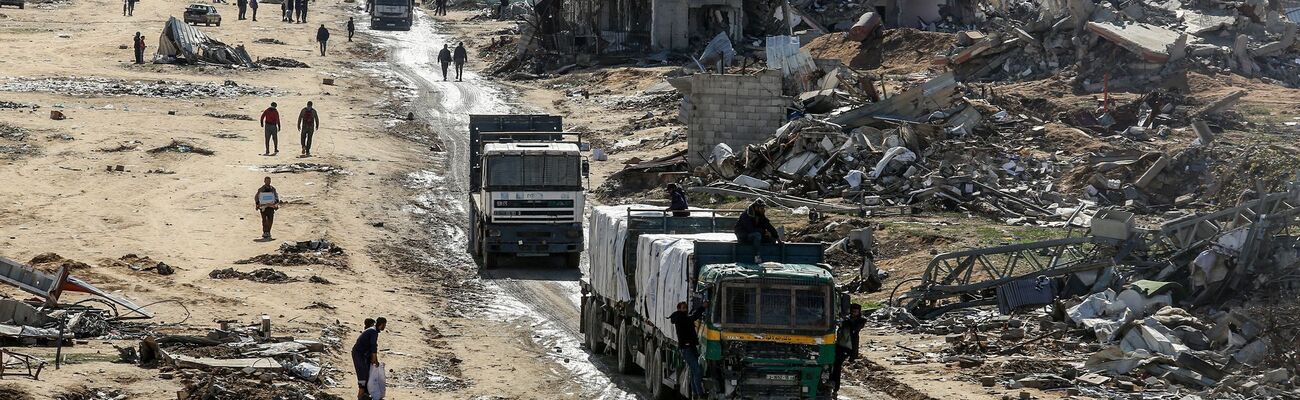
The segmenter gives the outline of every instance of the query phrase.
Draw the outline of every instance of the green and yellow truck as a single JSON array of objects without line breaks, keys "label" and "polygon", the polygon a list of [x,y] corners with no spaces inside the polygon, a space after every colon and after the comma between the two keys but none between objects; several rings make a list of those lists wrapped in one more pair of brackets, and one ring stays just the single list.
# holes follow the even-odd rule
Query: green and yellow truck
[{"label": "green and yellow truck", "polygon": [[773,244],[759,248],[735,242],[732,230],[737,212],[691,210],[691,216],[678,217],[646,205],[596,207],[590,220],[588,240],[589,268],[583,279],[582,328],[588,348],[595,353],[614,353],[620,373],[643,372],[651,397],[662,399],[688,394],[688,372],[677,348],[676,334],[668,318],[679,302],[686,301],[694,307],[708,305],[695,327],[701,342],[702,375],[708,399],[829,399],[829,370],[834,361],[837,316],[849,299],[836,290],[833,275],[823,261],[822,244]]}]

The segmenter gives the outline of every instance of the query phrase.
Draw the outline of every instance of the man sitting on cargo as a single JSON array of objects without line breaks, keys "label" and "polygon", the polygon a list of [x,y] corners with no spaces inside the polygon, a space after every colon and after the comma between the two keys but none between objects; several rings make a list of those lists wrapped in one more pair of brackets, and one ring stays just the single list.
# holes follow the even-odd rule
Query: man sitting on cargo
[{"label": "man sitting on cargo", "polygon": [[676,307],[676,311],[668,317],[674,326],[680,353],[688,368],[690,383],[690,398],[702,398],[706,395],[702,384],[701,367],[699,361],[699,341],[696,331],[695,322],[699,320],[707,307],[707,302],[696,310],[688,312],[688,302],[679,302]]},{"label": "man sitting on cargo", "polygon": [[762,244],[780,243],[779,233],[765,214],[767,208],[765,203],[761,198],[753,202],[739,218],[734,229],[738,242],[742,244],[748,243],[754,247],[756,252],[755,263],[762,262],[757,253]]},{"label": "man sitting on cargo", "polygon": [[690,216],[690,212],[686,211],[689,207],[687,197],[683,189],[675,183],[669,183],[667,187],[670,203],[668,210],[675,211],[671,214],[675,217],[686,217]]}]

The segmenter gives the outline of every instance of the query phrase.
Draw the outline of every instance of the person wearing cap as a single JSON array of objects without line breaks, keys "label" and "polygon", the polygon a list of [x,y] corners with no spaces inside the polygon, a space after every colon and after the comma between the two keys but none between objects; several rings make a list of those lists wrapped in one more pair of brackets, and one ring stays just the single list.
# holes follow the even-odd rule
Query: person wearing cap
[{"label": "person wearing cap", "polygon": [[673,211],[672,215],[675,217],[686,217],[690,215],[690,212],[686,211],[689,207],[687,197],[683,189],[675,183],[669,183],[667,187],[670,203],[668,210]]},{"label": "person wearing cap", "polygon": [[[765,214],[767,208],[765,203],[761,198],[753,202],[739,218],[735,225],[734,230],[738,242],[751,244],[756,250],[763,244],[780,243],[779,233]],[[760,257],[756,256],[754,262],[761,262]]]}]

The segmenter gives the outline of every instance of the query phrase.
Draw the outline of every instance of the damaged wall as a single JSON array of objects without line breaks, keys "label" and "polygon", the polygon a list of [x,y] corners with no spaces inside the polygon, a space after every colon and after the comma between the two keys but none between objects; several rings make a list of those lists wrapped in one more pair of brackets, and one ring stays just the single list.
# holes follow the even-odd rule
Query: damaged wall
[{"label": "damaged wall", "polygon": [[738,0],[651,0],[651,46],[655,49],[683,50],[689,48],[692,38],[707,40],[718,33],[717,26],[724,26],[728,36],[734,39],[742,37],[744,24],[742,2]]},{"label": "damaged wall", "polygon": [[785,107],[791,101],[782,94],[782,78],[779,71],[769,70],[757,75],[720,75],[698,74],[690,77],[690,92],[686,111],[688,123],[688,161],[693,166],[704,163],[707,156],[718,143],[725,143],[738,153],[747,145],[761,142],[771,137],[774,131],[784,123]]}]

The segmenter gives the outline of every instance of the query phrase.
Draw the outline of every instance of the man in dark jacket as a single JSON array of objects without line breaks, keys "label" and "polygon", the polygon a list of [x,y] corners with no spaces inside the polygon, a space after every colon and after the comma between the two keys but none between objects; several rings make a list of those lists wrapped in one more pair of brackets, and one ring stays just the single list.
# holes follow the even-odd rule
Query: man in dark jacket
[{"label": "man in dark jacket", "polygon": [[255,195],[255,207],[260,212],[263,232],[262,239],[267,240],[271,240],[271,230],[274,218],[274,214],[280,203],[277,190],[271,184],[271,179],[269,176],[264,178],[264,185],[260,187]]},{"label": "man in dark jacket", "polygon": [[856,359],[859,354],[859,332],[864,328],[867,321],[862,315],[862,306],[855,303],[850,305],[850,314],[840,322],[837,332],[835,363],[832,367],[831,376],[834,391],[837,393],[840,386],[844,362]]},{"label": "man in dark jacket", "polygon": [[442,74],[444,78],[444,82],[448,80],[447,74],[449,66],[452,61],[452,57],[451,52],[446,43],[443,48],[439,53],[438,60],[441,65],[442,69]]},{"label": "man in dark jacket", "polygon": [[463,45],[463,41],[454,49],[453,60],[455,66],[457,81],[462,81],[463,66],[467,61],[467,52]]},{"label": "man in dark jacket", "polygon": [[283,0],[281,4],[282,8],[282,21],[287,22],[293,22],[294,12],[294,0]]},{"label": "man in dark jacket", "polygon": [[302,148],[302,156],[311,157],[311,147],[314,133],[319,127],[320,118],[311,101],[308,101],[306,106],[300,112],[297,125],[301,135],[300,140]]},{"label": "man in dark jacket", "polygon": [[256,19],[259,0],[249,0],[249,6],[251,10],[251,17],[253,22],[257,21]]},{"label": "man in dark jacket", "polygon": [[146,46],[143,36],[140,32],[136,32],[134,37],[133,42],[135,61],[136,64],[144,64],[143,57]]},{"label": "man in dark jacket", "polygon": [[683,189],[675,183],[669,183],[667,187],[670,203],[668,210],[674,211],[672,216],[679,217],[685,217],[690,216],[690,212],[686,211],[675,211],[678,210],[688,210],[689,207],[686,195]]},{"label": "man in dark jacket", "polygon": [[[765,214],[767,207],[761,198],[751,204],[739,218],[734,229],[738,242],[751,244],[757,250],[763,243],[779,243],[779,234]],[[755,262],[761,262],[760,258],[756,255]]]},{"label": "man in dark jacket", "polygon": [[347,36],[349,42],[351,42],[354,35],[355,30],[355,26],[353,17],[349,17],[349,19],[346,24]]},{"label": "man in dark jacket", "polygon": [[308,5],[307,0],[296,0],[295,7],[297,15],[297,23],[305,23],[307,19]]},{"label": "man in dark jacket", "polygon": [[324,24],[321,24],[317,32],[316,38],[320,45],[320,50],[321,56],[324,56],[325,54],[327,42],[330,35]]},{"label": "man in dark jacket", "polygon": [[678,302],[677,310],[668,317],[675,329],[680,355],[688,367],[691,398],[706,396],[702,383],[701,369],[699,361],[700,354],[698,348],[699,342],[695,324],[701,317],[703,313],[707,308],[707,303],[693,311],[688,312],[688,302]]},{"label": "man in dark jacket", "polygon": [[369,398],[366,387],[369,379],[370,367],[379,365],[377,340],[379,335],[386,327],[386,320],[383,316],[375,319],[375,325],[364,330],[359,336],[351,349],[351,356],[358,378],[358,400],[364,400]]},{"label": "man in dark jacket", "polygon": [[237,0],[238,16],[237,20],[246,20],[246,15],[248,4],[247,0]]}]

